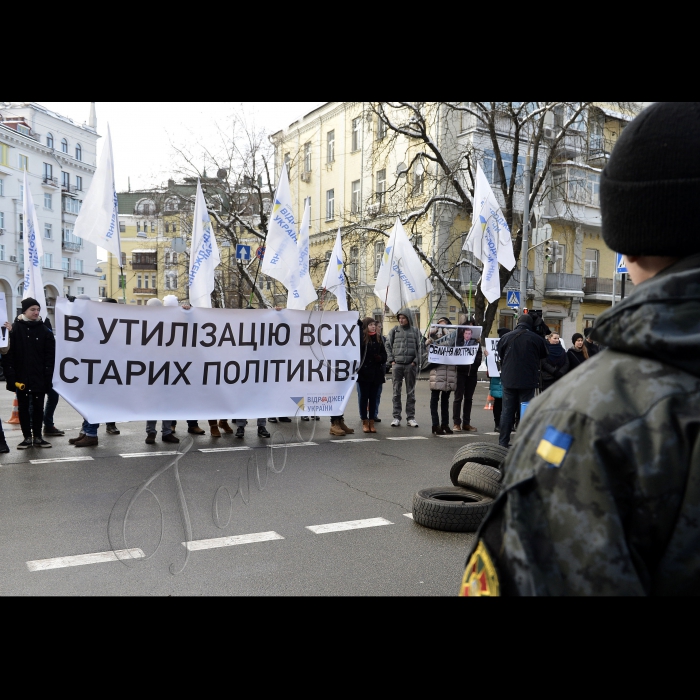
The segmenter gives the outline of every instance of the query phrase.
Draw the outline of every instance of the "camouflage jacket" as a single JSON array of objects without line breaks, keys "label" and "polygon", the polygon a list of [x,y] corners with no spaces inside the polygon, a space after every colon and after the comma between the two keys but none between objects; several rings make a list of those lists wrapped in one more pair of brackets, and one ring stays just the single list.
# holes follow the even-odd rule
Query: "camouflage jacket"
[{"label": "camouflage jacket", "polygon": [[637,286],[631,296],[599,316],[592,338],[610,348],[579,366],[531,402],[504,466],[506,487],[483,522],[468,557],[461,595],[700,595],[700,254],[683,260]]}]

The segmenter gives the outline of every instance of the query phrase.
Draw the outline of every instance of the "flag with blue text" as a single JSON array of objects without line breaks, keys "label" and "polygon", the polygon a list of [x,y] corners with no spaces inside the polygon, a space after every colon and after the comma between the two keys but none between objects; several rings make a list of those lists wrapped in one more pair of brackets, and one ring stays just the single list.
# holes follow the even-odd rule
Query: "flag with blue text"
[{"label": "flag with blue text", "polygon": [[46,303],[41,271],[43,252],[42,242],[38,230],[38,224],[26,170],[25,169],[23,187],[23,235],[24,269],[23,299],[32,297],[40,303],[42,318],[47,319]]},{"label": "flag with blue text", "polygon": [[297,245],[296,225],[293,210],[286,166],[283,166],[274,200],[265,243],[265,253],[261,268],[261,272],[279,281],[290,291],[297,291],[299,287],[299,253]]},{"label": "flag with blue text", "polygon": [[211,308],[211,295],[215,286],[215,269],[220,263],[220,255],[201,187],[201,183],[198,178],[195,205],[194,210],[189,272],[189,298],[191,306],[202,308]]},{"label": "flag with blue text", "polygon": [[107,125],[107,134],[98,165],[87,193],[82,203],[80,212],[74,228],[74,235],[103,248],[114,255],[121,267],[121,254],[119,234],[118,204],[115,186],[112,147],[110,130]]},{"label": "flag with blue text", "polygon": [[498,264],[511,271],[515,263],[512,244],[511,233],[500,206],[484,173],[480,164],[477,164],[472,221],[472,226],[462,249],[469,251],[484,264],[480,283],[482,292],[490,304],[500,297],[501,293]]},{"label": "flag with blue text", "polygon": [[341,232],[339,227],[333,250],[332,250],[323,282],[323,288],[336,296],[339,311],[348,311],[342,247],[341,236]]},{"label": "flag with blue text", "polygon": [[429,276],[426,272],[420,259],[409,239],[398,217],[397,218],[385,247],[381,266],[376,278],[374,293],[395,313],[409,302],[415,300],[424,298],[433,288]]},{"label": "flag with blue text", "polygon": [[307,199],[299,232],[297,244],[298,253],[299,281],[297,289],[289,289],[288,295],[287,308],[304,310],[309,304],[317,301],[317,294],[310,276],[309,261],[310,257],[309,238],[310,216],[310,203]]}]

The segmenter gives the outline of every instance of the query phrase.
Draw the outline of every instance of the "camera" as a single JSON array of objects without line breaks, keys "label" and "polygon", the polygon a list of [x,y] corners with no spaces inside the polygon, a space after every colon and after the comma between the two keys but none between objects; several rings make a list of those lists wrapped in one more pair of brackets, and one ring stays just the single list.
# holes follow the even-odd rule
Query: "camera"
[{"label": "camera", "polygon": [[533,331],[539,335],[543,338],[550,334],[550,330],[548,326],[544,323],[541,309],[528,309],[528,315],[532,317],[534,324]]}]

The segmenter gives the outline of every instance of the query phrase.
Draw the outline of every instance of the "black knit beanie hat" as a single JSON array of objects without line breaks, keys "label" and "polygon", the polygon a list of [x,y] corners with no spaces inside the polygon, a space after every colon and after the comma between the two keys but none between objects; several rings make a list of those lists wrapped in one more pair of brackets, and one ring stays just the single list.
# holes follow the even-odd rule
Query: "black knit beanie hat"
[{"label": "black knit beanie hat", "polygon": [[695,206],[700,198],[700,102],[658,102],[643,111],[623,130],[600,177],[600,202],[602,218],[602,235],[608,247],[621,254],[686,257],[700,252],[700,236],[694,223],[696,216]]},{"label": "black knit beanie hat", "polygon": [[22,310],[22,313],[24,313],[32,306],[39,306],[40,308],[40,303],[35,299],[31,298],[27,298],[22,300],[21,306]]},{"label": "black knit beanie hat", "polygon": [[582,339],[583,339],[583,335],[580,333],[574,333],[571,340],[572,344],[575,344],[577,340]]},{"label": "black knit beanie hat", "polygon": [[517,325],[523,325],[527,326],[531,330],[534,326],[534,320],[532,316],[528,314],[522,314],[518,320]]},{"label": "black knit beanie hat", "polygon": [[452,325],[452,321],[449,318],[445,317],[440,317],[437,321],[436,323],[439,323],[439,321],[445,321],[447,325]]}]

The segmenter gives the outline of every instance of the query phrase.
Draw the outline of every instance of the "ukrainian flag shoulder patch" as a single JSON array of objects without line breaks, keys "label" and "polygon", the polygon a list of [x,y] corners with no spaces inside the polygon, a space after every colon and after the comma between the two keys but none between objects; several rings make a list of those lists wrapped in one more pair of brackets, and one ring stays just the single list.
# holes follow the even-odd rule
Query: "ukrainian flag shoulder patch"
[{"label": "ukrainian flag shoulder patch", "polygon": [[550,425],[546,429],[537,449],[536,454],[544,459],[550,465],[556,467],[560,467],[573,441],[573,436],[558,430]]}]

